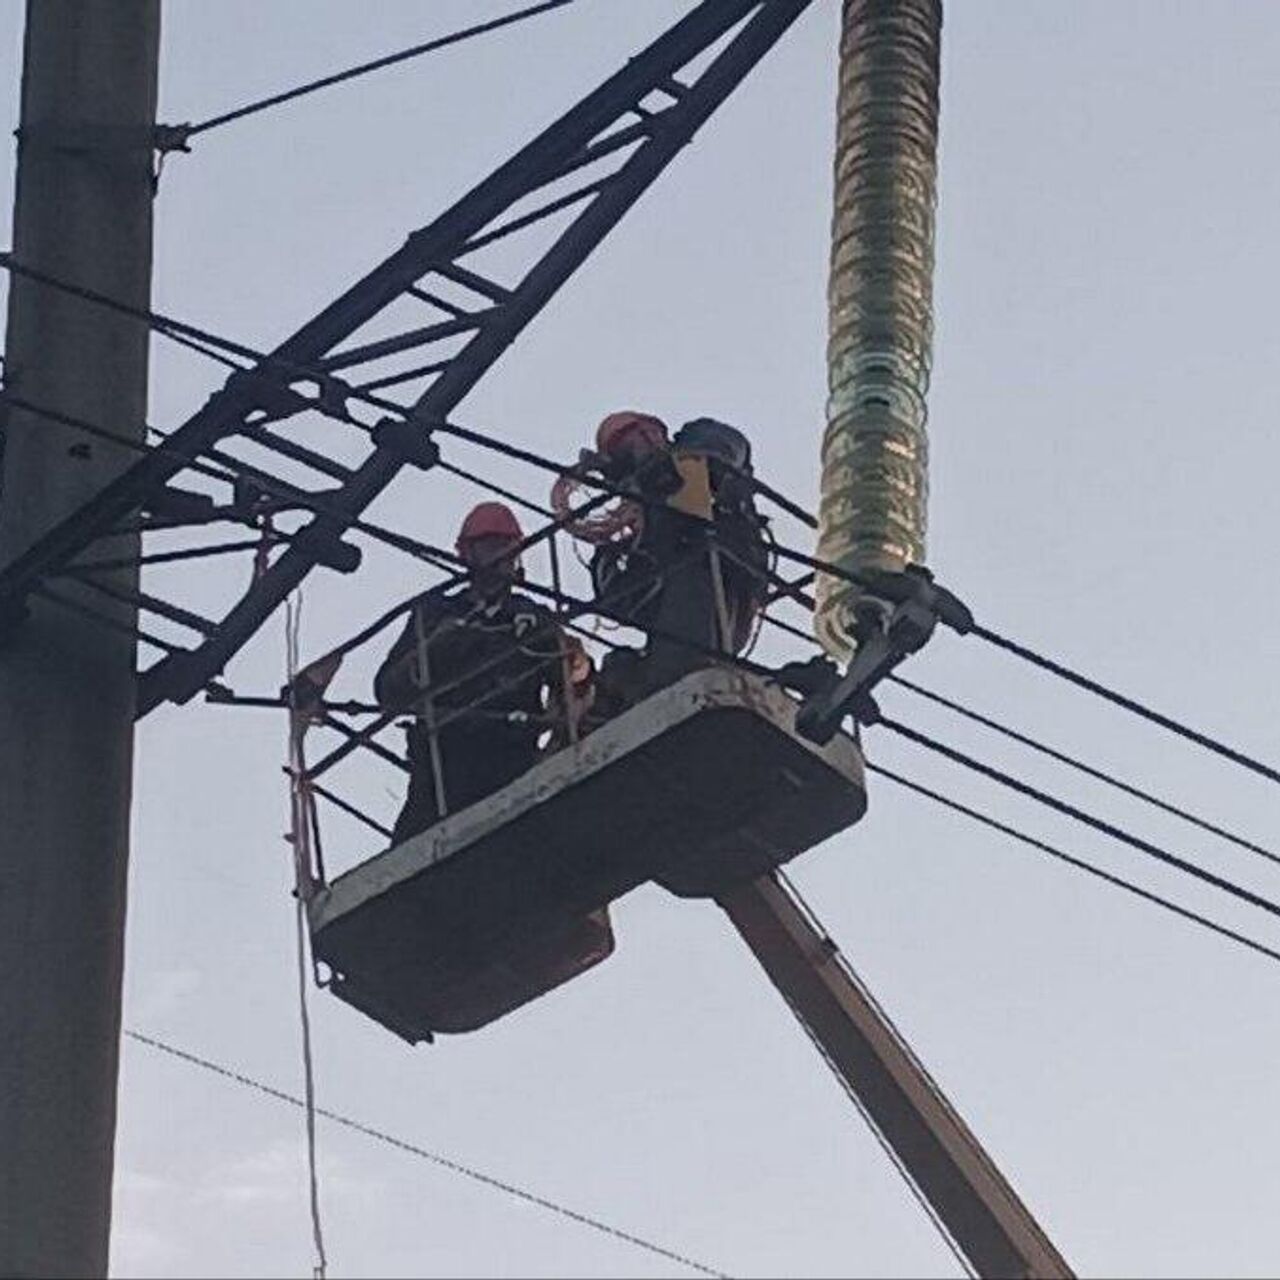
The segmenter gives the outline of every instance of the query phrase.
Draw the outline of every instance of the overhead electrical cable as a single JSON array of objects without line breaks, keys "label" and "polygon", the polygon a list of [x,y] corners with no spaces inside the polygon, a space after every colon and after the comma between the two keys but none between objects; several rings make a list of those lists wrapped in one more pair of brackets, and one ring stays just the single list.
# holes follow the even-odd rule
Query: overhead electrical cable
[{"label": "overhead electrical cable", "polygon": [[[1158,798],[1109,775],[1031,738],[996,722],[958,703],[927,690],[913,682],[891,676],[890,680],[895,680],[903,687],[939,702],[977,722],[982,723],[1028,746],[1065,763],[1091,776],[1099,778],[1124,791],[1172,813],[1212,833],[1274,860],[1276,855],[1258,845]],[[432,548],[387,530],[372,526],[367,522],[359,520],[350,522],[352,526],[420,559],[425,558],[442,569],[456,569],[455,558],[440,549]],[[473,473],[465,472],[465,478],[475,483],[482,485],[531,507],[536,505],[506,489],[495,485]],[[545,597],[553,599],[558,603],[583,608],[588,602],[573,599],[558,591],[534,586],[534,590]],[[120,443],[143,449],[148,447],[96,427],[96,434],[109,436]],[[774,625],[794,636],[811,639],[798,629],[776,619],[769,619]],[[1209,881],[1228,892],[1248,893],[1233,887],[1226,887],[1231,883],[1213,876]],[[365,745],[366,732],[353,732],[350,736],[352,745]],[[793,552],[793,557],[821,570],[825,567],[821,563]],[[91,424],[79,423],[65,415],[50,414],[71,425],[78,425],[88,428]],[[378,620],[383,626],[405,608],[407,604],[399,607],[387,618]],[[494,440],[491,444],[501,452],[506,452],[508,448],[503,442]],[[45,412],[26,402],[20,402],[28,411]],[[302,496],[303,492],[279,482],[282,486],[294,494]],[[1212,873],[1202,872],[1197,867],[1190,874],[1200,874],[1202,878],[1210,877]],[[757,663],[746,664],[758,674],[763,670]],[[1138,838],[1119,835],[1117,837],[1130,844]],[[1154,846],[1146,847],[1146,842],[1140,842],[1137,846],[1150,853]],[[554,464],[542,459],[536,459],[541,465],[554,467]],[[322,502],[314,499],[312,504],[317,509],[322,509]],[[480,433],[465,431],[466,437],[479,437]],[[154,643],[154,637],[140,635],[139,637]],[[609,494],[599,495],[598,501],[608,500]],[[375,631],[382,628],[379,624],[365,631]],[[535,534],[528,542],[536,540],[539,535]],[[1260,905],[1266,900],[1260,899],[1254,905]],[[571,625],[571,629],[578,631],[578,627]],[[555,525],[554,521],[550,531],[554,532]],[[60,599],[59,603],[68,603]],[[520,450],[521,455],[527,451]]]},{"label": "overhead electrical cable", "polygon": [[975,625],[972,634],[988,643],[1124,709],[1274,782],[1280,782],[1280,770],[1160,712],[1142,703],[986,627]]},{"label": "overhead electrical cable", "polygon": [[176,652],[179,646],[161,637],[156,636],[137,627],[106,616],[79,601],[67,597],[48,587],[40,587],[36,589],[38,595],[60,608],[78,615],[106,629],[147,644],[164,653]]},{"label": "overhead electrical cable", "polygon": [[[507,1182],[327,1108],[317,1106],[315,1114],[329,1121],[487,1187],[601,1233],[621,1242],[718,1280],[729,1280],[727,1274],[660,1245],[511,1183]],[[126,1028],[124,1035],[133,1041],[298,1109],[306,1109],[303,1099],[221,1064],[137,1031]]]},{"label": "overhead electrical cable", "polygon": [[[919,683],[892,672],[885,676],[885,680],[1052,759],[1231,843],[1280,865],[1280,855],[1262,845],[1121,779],[1078,758],[1055,748]],[[811,611],[814,601],[802,591],[805,580],[790,584],[773,575],[774,580],[774,600],[789,598],[798,601]],[[765,621],[780,631],[817,647],[821,645],[813,634],[771,615],[766,615]]]},{"label": "overhead electrical cable", "polygon": [[[968,633],[983,640],[1264,777],[1280,783],[1280,771],[1154,709],[976,622]],[[297,380],[325,378],[323,371],[293,366],[270,355],[148,309],[135,307],[20,264],[9,254],[0,252],[0,268],[145,321],[166,337],[180,335],[223,348],[268,368],[277,367]],[[564,465],[486,433],[450,422],[420,422],[424,430],[440,432],[554,474],[564,474]],[[821,573],[828,573],[864,587],[869,586],[865,578],[840,566],[775,542],[774,551],[781,558]],[[342,385],[343,396],[407,417],[411,411],[404,405]],[[307,407],[339,418],[368,432],[369,426],[319,400]],[[756,488],[802,519],[809,515],[801,507],[764,485]],[[353,528],[362,528],[365,522],[346,519]],[[607,490],[591,476],[586,482]]]},{"label": "overhead electrical cable", "polygon": [[882,766],[867,761],[866,770],[925,797],[947,808],[1014,839],[1143,900],[1159,907],[1268,958],[1280,962],[1280,952],[1123,878],[1085,861],[1056,846],[1009,825],[990,815]]},{"label": "overhead electrical cable", "polygon": [[886,676],[887,681],[1033,750],[1191,824],[1203,830],[1280,865],[1280,855],[1256,843],[1077,758],[1061,751],[913,681],[895,674]]},{"label": "overhead electrical cable", "polygon": [[555,519],[555,513],[545,506],[489,479],[442,459],[435,464],[437,468],[509,501],[525,510],[548,519]]},{"label": "overhead electrical cable", "polygon": [[[200,343],[222,348],[268,370],[277,370],[295,381],[341,382],[322,370],[298,364],[148,308],[138,307],[19,263],[11,253],[0,251],[0,269],[147,323],[156,332],[232,367],[239,373],[252,374],[255,369],[226,361],[215,351],[204,350]],[[411,407],[342,382],[340,396],[413,421],[425,431],[444,434],[559,477],[574,468],[508,442],[492,434],[449,421],[413,418]],[[333,403],[332,398],[322,397],[299,406],[345,422],[368,434],[372,428]],[[813,519],[796,504],[762,482],[755,482],[755,490],[812,525]],[[602,492],[602,501],[612,497],[638,497],[594,475],[583,476],[583,483]],[[538,507],[528,499],[520,498],[522,505]],[[258,440],[271,449],[271,440]],[[198,458],[188,464],[196,468]],[[31,412],[43,411],[29,406]]]},{"label": "overhead electrical cable", "polygon": [[[1063,679],[1272,781],[1280,782],[1280,770],[1183,723],[1153,709],[1144,704],[984,626],[974,623],[967,633]],[[838,565],[775,543],[775,549],[780,558],[805,566],[814,571],[831,574],[863,587],[871,586],[865,578]]]},{"label": "overhead electrical cable", "polygon": [[[1163,810],[1215,835],[1272,861],[1280,861],[1273,852],[1199,816],[1051,747],[907,679],[891,674],[887,679],[921,696],[928,698],[1031,748]],[[532,588],[535,592],[579,611],[589,607],[589,603],[535,584]],[[482,477],[468,472],[468,480],[528,505],[534,505],[513,492],[499,487]],[[785,632],[816,644],[812,637],[778,619],[770,618],[771,623]],[[1214,880],[1217,886],[1231,893],[1237,887],[1227,888],[1230,882]],[[742,664],[758,675],[762,670],[757,663]],[[1260,905],[1266,900],[1260,899],[1253,905]]]},{"label": "overhead electrical cable", "polygon": [[539,3],[404,49],[397,52],[294,87],[195,123],[161,127],[162,149],[181,149],[190,138],[321,90],[409,60],[475,38],[571,4],[575,0],[545,0]]},{"label": "overhead electrical cable", "polygon": [[[89,287],[76,284],[18,261],[10,251],[0,251],[0,267],[14,275],[138,320],[162,335],[178,342],[185,338],[262,365],[271,365],[292,371],[297,378],[316,377],[318,371],[307,371],[235,340],[223,337],[199,326],[169,316],[154,309],[128,303]],[[212,359],[223,360],[223,356],[202,346],[189,344],[192,349]]]},{"label": "overhead electrical cable", "polygon": [[[1280,771],[1228,745],[976,622],[968,633],[1004,651],[1018,657],[1272,781],[1280,782]],[[17,274],[145,321],[166,336],[180,335],[215,345],[268,367],[280,367],[297,379],[324,377],[322,371],[292,366],[271,355],[159,313],[120,302],[94,290],[74,285],[18,263],[9,253],[0,253],[0,267]],[[567,469],[563,465],[479,431],[448,422],[422,422],[424,429],[439,431],[559,475]],[[774,544],[776,555],[814,571],[831,574],[866,588],[865,578],[843,567],[780,544]],[[404,405],[344,385],[342,395],[406,417],[410,412]],[[761,483],[756,488],[811,525],[813,517],[797,504]],[[368,426],[348,416],[344,419],[366,431]],[[322,412],[332,411],[319,401],[310,407]]]},{"label": "overhead electrical cable", "polygon": [[1280,919],[1279,904],[1185,859],[1013,776],[894,720],[881,716],[875,724],[1019,793],[1153,858]]}]

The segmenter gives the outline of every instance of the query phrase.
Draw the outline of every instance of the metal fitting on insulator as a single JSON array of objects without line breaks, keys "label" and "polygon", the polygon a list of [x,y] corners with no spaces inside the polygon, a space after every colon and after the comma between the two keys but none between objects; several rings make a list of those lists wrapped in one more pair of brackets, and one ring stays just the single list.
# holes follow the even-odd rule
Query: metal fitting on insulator
[{"label": "metal fitting on insulator", "polygon": [[[844,0],[839,81],[833,232],[829,293],[829,396],[823,451],[818,557],[858,577],[871,570],[898,571],[924,560],[928,482],[926,408],[932,356],[932,304],[941,5],[938,0]],[[863,589],[843,576],[818,575],[815,633],[831,655],[845,659],[857,648]]]}]

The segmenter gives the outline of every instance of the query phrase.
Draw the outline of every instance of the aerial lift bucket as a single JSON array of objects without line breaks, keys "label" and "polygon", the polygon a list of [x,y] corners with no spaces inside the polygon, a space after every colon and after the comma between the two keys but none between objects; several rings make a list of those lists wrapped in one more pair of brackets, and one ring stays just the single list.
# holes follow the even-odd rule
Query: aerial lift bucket
[{"label": "aerial lift bucket", "polygon": [[684,897],[715,897],[733,885],[759,877],[857,821],[866,809],[863,761],[857,741],[843,732],[818,745],[795,732],[796,702],[778,686],[739,669],[713,664],[694,670],[651,694],[590,735],[549,755],[515,782],[358,866],[318,891],[308,907],[315,956],[333,970],[332,992],[411,1042],[481,1027],[607,958],[614,948],[607,905],[649,879]]}]

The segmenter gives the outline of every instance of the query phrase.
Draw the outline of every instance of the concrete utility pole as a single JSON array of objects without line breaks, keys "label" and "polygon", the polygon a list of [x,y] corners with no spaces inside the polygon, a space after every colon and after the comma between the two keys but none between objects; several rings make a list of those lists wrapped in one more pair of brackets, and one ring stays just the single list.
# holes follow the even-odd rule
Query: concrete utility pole
[{"label": "concrete utility pole", "polygon": [[[135,647],[133,639],[36,596],[29,618],[0,641],[0,1276],[104,1276],[108,1257],[132,759]],[[27,0],[13,251],[21,263],[138,306],[149,305],[152,243],[152,150],[158,64],[159,0]],[[5,364],[13,394],[142,440],[147,402],[147,325],[20,278],[11,279]],[[6,404],[0,494],[0,563],[6,563],[115,476],[135,455]],[[127,627],[134,621],[132,610],[65,580],[51,590]],[[137,537],[114,537],[93,548],[114,556],[136,552]],[[138,575],[134,568],[110,577],[111,586],[128,590]]]}]

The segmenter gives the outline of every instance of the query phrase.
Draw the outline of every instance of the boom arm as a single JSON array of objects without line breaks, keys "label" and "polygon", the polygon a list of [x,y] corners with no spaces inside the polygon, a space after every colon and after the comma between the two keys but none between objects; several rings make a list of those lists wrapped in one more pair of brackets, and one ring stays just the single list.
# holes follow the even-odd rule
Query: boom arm
[{"label": "boom arm", "polygon": [[776,878],[770,875],[732,890],[718,901],[851,1096],[977,1274],[984,1277],[1072,1277],[1073,1272],[823,930]]}]

